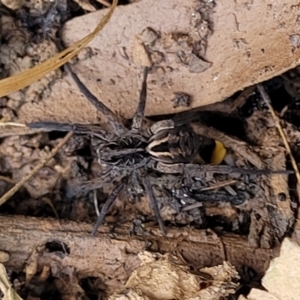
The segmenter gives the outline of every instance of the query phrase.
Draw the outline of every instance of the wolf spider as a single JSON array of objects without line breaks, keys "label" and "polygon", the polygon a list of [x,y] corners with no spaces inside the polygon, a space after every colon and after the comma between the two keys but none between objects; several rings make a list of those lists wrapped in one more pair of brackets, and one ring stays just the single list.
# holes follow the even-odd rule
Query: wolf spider
[{"label": "wolf spider", "polygon": [[173,119],[158,121],[146,129],[142,129],[147,93],[147,85],[148,67],[144,69],[142,85],[138,106],[132,120],[131,127],[127,128],[117,115],[94,96],[66,63],[65,67],[77,85],[79,89],[85,96],[107,119],[112,126],[114,132],[109,132],[96,125],[71,124],[63,123],[41,122],[30,123],[28,127],[60,131],[72,131],[79,134],[88,134],[97,139],[99,143],[97,149],[98,161],[100,165],[105,167],[106,171],[102,173],[100,177],[84,182],[77,188],[76,192],[84,192],[100,188],[118,178],[117,184],[102,207],[96,223],[92,231],[92,236],[94,236],[116,198],[124,188],[129,180],[134,183],[140,181],[148,197],[161,231],[165,236],[166,232],[148,174],[153,171],[163,174],[176,174],[189,177],[196,176],[203,176],[207,173],[237,173],[257,174],[286,173],[286,170],[278,171],[243,169],[225,166],[200,165],[194,162],[201,148],[208,141],[205,137],[197,135],[188,124],[177,126]]}]

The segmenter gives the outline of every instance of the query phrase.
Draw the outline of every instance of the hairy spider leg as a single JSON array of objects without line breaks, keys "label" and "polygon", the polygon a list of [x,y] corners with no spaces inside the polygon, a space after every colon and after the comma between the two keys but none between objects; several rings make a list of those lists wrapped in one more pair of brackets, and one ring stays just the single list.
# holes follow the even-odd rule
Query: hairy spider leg
[{"label": "hairy spider leg", "polygon": [[104,115],[107,119],[111,123],[115,130],[117,135],[122,136],[127,130],[123,123],[119,121],[117,115],[93,95],[74,72],[68,63],[67,62],[64,66],[67,71],[68,71],[82,93],[87,99],[90,103],[94,105],[94,107]]},{"label": "hairy spider leg", "polygon": [[87,180],[82,182],[79,183],[81,184],[75,183],[69,184],[67,187],[67,197],[70,198],[71,198],[77,195],[78,194],[85,193],[83,194],[87,193],[92,190],[96,190],[102,188],[104,185],[105,184],[110,182],[110,178],[108,178],[109,180],[98,177],[100,178],[95,178],[91,180]]},{"label": "hairy spider leg", "polygon": [[160,228],[164,236],[166,236],[166,232],[163,221],[160,215],[160,213],[158,207],[157,201],[154,194],[149,180],[147,177],[143,177],[142,180],[144,186],[147,194],[149,198],[150,202],[151,205],[154,212]]},{"label": "hairy spider leg", "polygon": [[[131,130],[131,132],[135,133],[139,133],[141,128],[144,116],[146,102],[147,96],[147,81],[148,71],[149,71],[148,67],[145,67],[144,69],[142,86],[140,94],[139,103],[136,111],[134,115]],[[147,177],[142,177],[142,181],[154,212],[160,228],[164,236],[165,234],[166,236],[166,231],[164,226],[163,221],[160,215],[156,198],[155,197],[150,183]]]},{"label": "hairy spider leg", "polygon": [[188,171],[191,172],[192,176],[196,176],[192,173],[194,172],[205,173],[211,173],[228,174],[237,173],[241,174],[258,175],[267,175],[286,174],[290,174],[294,173],[293,171],[289,170],[281,170],[259,169],[246,169],[235,167],[228,166],[224,165],[201,165],[191,164],[187,164],[183,167]]},{"label": "hairy spider leg", "polygon": [[102,188],[105,184],[109,184],[110,183],[114,180],[118,178],[122,179],[127,176],[128,176],[128,172],[123,173],[123,174],[119,171],[112,168],[110,168],[103,172],[96,178],[90,180],[84,181],[79,184],[73,184],[68,187],[68,191],[67,196],[70,198],[78,194],[82,193],[86,193],[92,190],[94,190]]},{"label": "hairy spider leg", "polygon": [[138,106],[136,111],[133,117],[133,120],[131,130],[132,132],[137,133],[140,131],[142,124],[142,123],[144,116],[146,102],[147,94],[147,85],[148,67],[145,67],[144,69],[142,86],[140,94]]},{"label": "hairy spider leg", "polygon": [[67,132],[72,131],[76,133],[93,135],[103,140],[108,141],[112,139],[113,135],[110,133],[102,129],[102,127],[98,125],[82,124],[59,123],[53,122],[33,122],[28,124],[29,129],[30,128],[39,129],[43,129],[44,133],[46,131],[56,131]]},{"label": "hairy spider leg", "polygon": [[295,173],[291,170],[281,170],[259,169],[246,169],[235,167],[228,166],[224,165],[209,165],[189,164],[185,164],[179,163],[170,165],[159,161],[156,165],[156,169],[161,172],[169,174],[182,174],[186,173],[190,176],[197,176],[201,177],[204,173],[212,173],[227,174],[236,173],[254,175],[273,175],[284,174],[286,175]]},{"label": "hairy spider leg", "polygon": [[93,228],[91,235],[92,237],[95,236],[96,232],[103,222],[104,218],[109,210],[111,206],[116,199],[119,194],[123,188],[124,186],[124,182],[121,180],[118,184],[114,189],[104,204],[99,215],[96,223]]}]

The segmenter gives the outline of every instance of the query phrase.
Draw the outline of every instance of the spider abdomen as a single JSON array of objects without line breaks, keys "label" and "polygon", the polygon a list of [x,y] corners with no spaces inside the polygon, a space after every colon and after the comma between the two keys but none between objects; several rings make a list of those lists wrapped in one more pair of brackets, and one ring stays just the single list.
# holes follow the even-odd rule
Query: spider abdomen
[{"label": "spider abdomen", "polygon": [[147,150],[153,158],[162,162],[170,163],[187,162],[191,162],[194,157],[198,154],[204,142],[202,137],[195,134],[192,129],[186,126],[181,126],[183,127],[178,127],[167,130],[163,130],[159,132],[150,138],[150,142],[147,148]]}]

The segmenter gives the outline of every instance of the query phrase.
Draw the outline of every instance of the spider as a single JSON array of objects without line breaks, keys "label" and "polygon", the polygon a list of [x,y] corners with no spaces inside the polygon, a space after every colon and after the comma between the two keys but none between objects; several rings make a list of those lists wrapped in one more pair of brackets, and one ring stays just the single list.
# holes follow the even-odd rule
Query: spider
[{"label": "spider", "polygon": [[208,172],[217,173],[236,173],[259,174],[286,173],[286,170],[279,171],[243,169],[225,166],[200,165],[194,162],[202,147],[207,143],[208,139],[195,133],[188,123],[177,126],[173,118],[156,122],[144,130],[142,126],[147,96],[147,78],[149,71],[148,67],[144,68],[142,84],[138,105],[133,117],[130,129],[121,121],[117,115],[94,96],[66,63],[65,67],[85,97],[104,115],[112,126],[113,132],[106,131],[101,126],[91,125],[45,122],[35,122],[27,125],[31,128],[44,128],[48,130],[71,131],[80,134],[88,134],[94,137],[98,142],[97,151],[98,163],[106,169],[100,177],[84,182],[77,188],[76,192],[82,192],[101,188],[106,184],[117,179],[117,183],[102,208],[91,234],[94,236],[113,203],[129,181],[134,184],[138,181],[142,184],[144,190],[147,195],[162,233],[166,236],[166,230],[162,219],[159,210],[148,174],[152,172],[158,172],[162,174],[172,174],[189,177],[200,176]]}]

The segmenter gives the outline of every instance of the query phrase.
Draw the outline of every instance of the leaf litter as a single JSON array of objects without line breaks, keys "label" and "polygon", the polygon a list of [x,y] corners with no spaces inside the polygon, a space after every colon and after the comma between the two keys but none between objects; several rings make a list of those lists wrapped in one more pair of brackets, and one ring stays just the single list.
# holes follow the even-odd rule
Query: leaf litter
[{"label": "leaf litter", "polygon": [[[81,221],[93,222],[96,217],[94,205],[95,196],[100,207],[113,187],[108,186],[94,194],[78,195],[71,201],[68,197],[68,188],[75,180],[79,181],[97,177],[100,168],[91,149],[92,139],[73,136],[63,136],[59,133],[44,133],[26,132],[19,136],[18,129],[10,131],[11,127],[19,126],[17,114],[20,104],[29,101],[36,101],[36,96],[47,92],[51,83],[61,76],[61,72],[51,67],[52,73],[30,86],[27,90],[16,91],[8,97],[1,98],[1,117],[8,121],[0,143],[1,165],[0,189],[2,198],[0,213],[7,214],[46,217],[50,216]],[[199,192],[190,197],[183,195],[168,195],[170,190],[177,191],[176,186],[181,184],[170,175],[170,186],[157,185],[156,194],[160,202],[162,216],[172,227],[181,226],[193,226],[197,228],[211,228],[218,234],[229,232],[246,236],[252,247],[271,248],[279,244],[282,239],[293,227],[297,213],[298,203],[297,184],[289,181],[287,175],[265,176],[231,174],[210,176],[197,181],[192,189]],[[290,167],[290,161],[287,157],[287,148],[277,130],[277,122],[265,106],[255,86],[225,101],[221,111],[214,105],[196,113],[202,124],[198,133],[226,147],[226,154],[222,146],[221,154],[214,153],[212,148],[203,154],[203,162],[220,161],[219,157],[224,157],[222,164],[247,168],[255,167],[261,169],[281,170]],[[17,25],[11,16],[1,15],[1,21],[3,25],[1,34],[5,41],[1,47],[1,62],[5,67],[2,71],[1,76],[13,75],[53,56],[58,51],[49,39],[43,39],[25,51],[24,45],[32,41],[31,33],[18,26],[13,35],[8,35],[9,30]],[[146,199],[132,199],[124,192],[114,205],[106,219],[112,230],[120,224],[131,224],[131,234],[142,233],[147,235],[147,228],[156,227],[151,210]],[[299,94],[294,77],[288,74],[300,72],[297,68],[288,72],[280,78],[279,88],[287,92],[286,108],[280,122],[296,160],[300,143],[299,124],[294,123],[291,115],[298,111]],[[185,272],[184,278],[192,278],[198,288],[200,279],[183,266],[178,267],[171,261],[169,255],[161,256],[158,252],[148,267],[142,266],[132,274],[126,286],[127,300],[131,293],[136,293],[136,297],[141,297],[140,291],[148,286],[152,291],[151,282],[143,283],[143,272],[148,274],[157,268],[157,276],[173,273],[178,277],[178,270]],[[239,278],[233,267],[225,262],[213,270],[230,268],[229,277],[220,279],[213,278],[205,291],[209,294],[209,288],[214,288],[215,280],[220,284],[228,283],[230,293],[236,293],[239,285],[235,283]],[[51,277],[46,268],[41,274],[34,262],[27,261],[22,289],[30,293],[29,282],[44,273],[44,283]],[[63,57],[73,57],[94,34],[77,44],[53,59],[56,68],[64,63]],[[82,296],[89,291],[84,290],[71,270],[67,280],[73,280],[68,297],[78,294]],[[182,293],[186,287],[180,287],[180,282],[176,282],[172,287]],[[270,94],[274,94],[271,79],[265,86]],[[8,89],[3,89],[2,96],[11,92],[12,84],[8,83]],[[225,199],[238,199],[241,196],[243,200],[237,204]],[[215,293],[215,299],[229,295]],[[27,78],[17,89],[29,84]],[[12,188],[17,194],[5,196]],[[31,82],[45,74],[42,70]],[[178,299],[173,294],[162,299]],[[242,129],[236,132],[236,124],[240,124]],[[115,294],[109,299],[122,299]],[[166,285],[161,277],[162,290]],[[150,298],[161,299],[150,294]],[[167,266],[169,271],[160,269]],[[224,292],[224,287],[217,287]],[[101,284],[93,281],[96,286]]]}]

